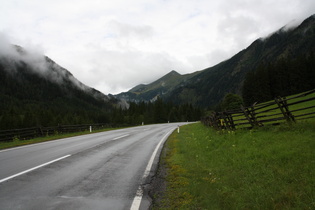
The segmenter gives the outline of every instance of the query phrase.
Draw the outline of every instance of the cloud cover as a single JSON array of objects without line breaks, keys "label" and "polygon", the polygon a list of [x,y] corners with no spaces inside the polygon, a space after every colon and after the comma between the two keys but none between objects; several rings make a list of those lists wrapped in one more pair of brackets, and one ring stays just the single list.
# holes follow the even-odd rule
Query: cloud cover
[{"label": "cloud cover", "polygon": [[22,1],[0,0],[0,32],[9,36],[11,42],[25,47],[42,48],[45,54],[70,71],[82,82],[105,93],[118,93],[129,89],[138,84],[151,82],[172,70],[175,70],[183,74],[192,72],[212,66],[230,57],[247,46],[256,39],[267,35],[294,20],[302,20],[315,13],[315,0],[281,0],[277,1],[269,0],[262,1],[254,0],[224,0],[220,1],[208,0],[136,0],[132,1],[124,0],[107,1],[97,0],[34,0]]}]

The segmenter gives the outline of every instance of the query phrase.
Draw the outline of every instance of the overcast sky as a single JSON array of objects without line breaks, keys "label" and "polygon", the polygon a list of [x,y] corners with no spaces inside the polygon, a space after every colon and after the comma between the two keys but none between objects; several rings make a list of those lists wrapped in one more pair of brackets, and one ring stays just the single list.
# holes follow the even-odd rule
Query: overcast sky
[{"label": "overcast sky", "polygon": [[68,70],[78,79],[85,84],[101,91],[106,94],[110,93],[114,94],[125,91],[141,83],[150,83],[172,70],[175,70],[182,74],[189,73],[207,68],[229,58],[252,43],[257,38],[267,36],[281,27],[293,21],[300,21],[315,13],[315,0],[310,0],[0,0],[0,35],[6,37],[12,43],[27,48],[37,49]]}]

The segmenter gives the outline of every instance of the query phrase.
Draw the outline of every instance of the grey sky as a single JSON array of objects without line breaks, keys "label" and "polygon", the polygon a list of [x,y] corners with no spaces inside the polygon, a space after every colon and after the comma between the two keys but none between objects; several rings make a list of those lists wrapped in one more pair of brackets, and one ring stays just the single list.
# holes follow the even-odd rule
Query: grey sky
[{"label": "grey sky", "polygon": [[246,47],[257,38],[266,36],[283,26],[293,21],[300,21],[315,13],[315,0],[219,0],[119,0],[0,0],[0,33],[13,43],[42,52],[72,73],[82,82],[107,94],[113,94],[125,91],[141,83],[149,83],[174,69],[183,74],[200,70],[214,65],[230,57]]}]

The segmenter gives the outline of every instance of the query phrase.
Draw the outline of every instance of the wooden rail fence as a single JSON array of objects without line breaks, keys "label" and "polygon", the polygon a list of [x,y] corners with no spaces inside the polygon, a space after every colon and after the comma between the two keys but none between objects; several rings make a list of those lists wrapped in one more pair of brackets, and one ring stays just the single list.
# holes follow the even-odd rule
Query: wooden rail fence
[{"label": "wooden rail fence", "polygon": [[110,124],[88,124],[84,125],[61,125],[54,127],[37,127],[20,129],[4,130],[0,131],[0,141],[11,141],[15,139],[16,138],[22,140],[31,139],[37,137],[48,136],[56,134],[72,133],[73,132],[88,131],[91,129],[90,128],[94,130],[100,130],[100,129],[112,127]]},{"label": "wooden rail fence", "polygon": [[239,110],[229,110],[221,112],[214,112],[212,115],[205,117],[201,120],[205,125],[213,127],[219,130],[224,129],[234,130],[240,128],[250,128],[259,127],[270,124],[277,125],[285,121],[289,123],[295,122],[298,120],[302,120],[311,118],[315,118],[315,89],[298,95],[289,97],[276,97],[274,101],[267,102],[258,104],[256,103],[248,107],[241,106]]}]

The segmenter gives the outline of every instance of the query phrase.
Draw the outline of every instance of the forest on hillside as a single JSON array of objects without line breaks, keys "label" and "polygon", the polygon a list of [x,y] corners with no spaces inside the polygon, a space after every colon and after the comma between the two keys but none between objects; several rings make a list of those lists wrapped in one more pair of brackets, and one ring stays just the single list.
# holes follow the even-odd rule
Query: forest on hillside
[{"label": "forest on hillside", "polygon": [[[35,127],[52,127],[60,125],[104,124],[115,126],[124,126],[145,124],[174,122],[199,120],[202,115],[202,110],[193,106],[188,104],[176,105],[169,102],[164,102],[160,97],[154,102],[130,103],[129,109],[120,108],[118,100],[112,97],[103,96],[95,90],[80,88],[69,79],[71,73],[65,74],[63,81],[59,83],[48,77],[39,74],[33,71],[31,66],[22,62],[8,62],[8,60],[0,60],[0,129],[4,130]],[[50,71],[57,71],[51,67]]]},{"label": "forest on hillside", "polygon": [[248,106],[256,102],[263,102],[271,100],[279,96],[286,96],[299,93],[305,91],[310,90],[315,88],[315,55],[313,51],[312,53],[289,59],[281,59],[275,62],[266,64],[266,63],[259,65],[257,69],[248,73],[245,79],[242,90],[242,94],[243,100],[246,106]]},{"label": "forest on hillside", "polygon": [[142,102],[138,103],[130,102],[130,106],[129,109],[115,109],[111,115],[111,122],[114,124],[121,124],[138,125],[143,123],[147,124],[158,123],[177,122],[198,121],[203,115],[203,111],[201,108],[195,107],[190,104],[175,105],[171,102],[166,102],[159,98],[154,102]]},{"label": "forest on hillside", "polygon": [[147,124],[186,121],[196,121],[200,119],[203,114],[202,109],[196,108],[189,104],[177,105],[165,102],[161,98],[154,102],[147,102],[135,103],[131,102],[129,109],[102,107],[93,106],[87,103],[85,107],[78,106],[77,102],[62,98],[59,98],[50,102],[26,101],[20,101],[15,98],[1,97],[6,101],[0,104],[0,130],[4,130],[35,127],[52,127],[60,125],[71,125],[94,124],[104,124],[114,127],[140,125],[143,123]]}]

